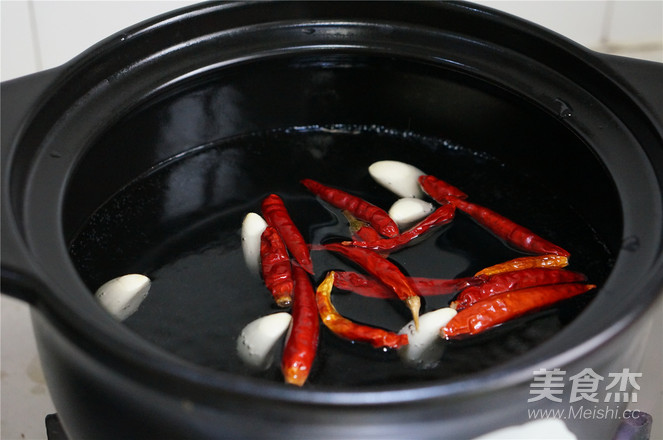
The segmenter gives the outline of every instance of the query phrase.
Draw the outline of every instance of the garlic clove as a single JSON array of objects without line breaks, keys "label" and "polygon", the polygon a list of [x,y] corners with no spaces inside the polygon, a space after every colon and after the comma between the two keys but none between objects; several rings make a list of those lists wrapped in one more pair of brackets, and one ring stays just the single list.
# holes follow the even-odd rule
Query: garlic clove
[{"label": "garlic clove", "polygon": [[284,312],[279,312],[273,314],[264,316],[253,321],[246,325],[241,332],[237,340],[237,351],[240,358],[246,365],[256,370],[266,370],[273,364],[277,348],[284,337],[284,335],[289,328],[292,320],[291,314]]},{"label": "garlic clove", "polygon": [[444,350],[445,342],[439,335],[440,329],[446,325],[456,314],[456,310],[446,307],[423,314],[419,318],[419,330],[416,329],[413,321],[410,322],[401,329],[399,334],[408,334],[408,344],[398,349],[398,353],[401,358],[406,364],[419,368],[431,368],[437,365]]},{"label": "garlic clove", "polygon": [[151,286],[151,282],[149,278],[143,275],[137,274],[130,274],[115,278],[105,283],[96,290],[95,296],[99,302],[111,315],[120,320],[125,320],[135,312],[148,294]]},{"label": "garlic clove", "polygon": [[418,182],[418,177],[426,173],[413,166],[402,162],[390,160],[385,160],[376,162],[370,165],[368,169],[369,173],[378,183],[401,197],[407,197],[422,198],[424,194]]},{"label": "garlic clove", "polygon": [[415,224],[434,211],[434,207],[433,204],[417,198],[408,197],[397,200],[390,208],[388,214],[394,220],[401,230],[406,229],[406,228]]},{"label": "garlic clove", "polygon": [[261,262],[260,257],[260,244],[261,236],[267,225],[266,221],[258,214],[250,212],[243,219],[241,233],[241,240],[243,253],[246,265],[252,273],[258,276],[261,274],[260,267]]}]

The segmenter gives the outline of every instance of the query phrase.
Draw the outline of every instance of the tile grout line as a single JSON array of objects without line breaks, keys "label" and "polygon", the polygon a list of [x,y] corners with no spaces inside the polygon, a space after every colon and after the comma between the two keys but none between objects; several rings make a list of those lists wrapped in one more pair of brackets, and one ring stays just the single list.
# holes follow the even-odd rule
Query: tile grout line
[{"label": "tile grout line", "polygon": [[601,31],[599,37],[599,46],[608,46],[610,39],[610,31],[612,24],[614,7],[612,1],[605,1],[604,4],[604,11],[602,20]]},{"label": "tile grout line", "polygon": [[35,11],[34,0],[28,0],[27,5],[30,24],[30,32],[32,36],[32,42],[34,55],[35,57],[36,71],[40,71],[43,70],[43,61],[40,44],[39,36],[39,32],[37,26],[36,13]]}]

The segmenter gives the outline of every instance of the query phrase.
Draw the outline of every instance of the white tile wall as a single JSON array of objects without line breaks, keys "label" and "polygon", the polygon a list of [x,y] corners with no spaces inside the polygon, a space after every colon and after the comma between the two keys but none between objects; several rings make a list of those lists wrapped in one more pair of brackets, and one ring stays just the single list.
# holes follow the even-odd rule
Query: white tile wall
[{"label": "white tile wall", "polygon": [[660,52],[660,46],[663,42],[663,33],[661,25],[663,21],[663,2],[659,1],[633,1],[631,2],[619,1],[607,3],[611,8],[607,33],[608,41],[618,44],[635,45],[645,42],[658,42]]},{"label": "white tile wall", "polygon": [[656,61],[663,62],[663,1],[658,0],[648,1],[605,1],[601,0],[587,1],[530,1],[478,0],[476,2],[520,17],[543,26],[594,50]]},{"label": "white tile wall", "polygon": [[[117,1],[42,1],[35,4],[35,20],[42,65],[46,67],[56,66],[87,49],[91,45],[123,29],[146,19],[183,6],[195,3],[194,1],[142,1],[122,2],[119,7]],[[64,17],[54,21],[53,17]]]},{"label": "white tile wall", "polygon": [[190,0],[132,1],[83,1],[33,0],[11,1],[4,0],[0,2],[2,49],[1,79],[5,80],[37,71],[57,66],[69,60],[103,39],[134,24],[165,12],[196,3]]},{"label": "white tile wall", "polygon": [[[151,1],[82,1],[36,0],[12,1],[2,0],[0,4],[2,49],[1,54],[1,79],[5,80],[62,64],[100,40],[135,23],[167,11],[195,3],[189,0]],[[663,62],[663,1],[607,1],[603,0],[587,1],[534,1],[482,0],[476,2],[532,21],[593,49]]]},{"label": "white tile wall", "polygon": [[3,1],[0,5],[0,65],[1,79],[4,80],[34,72],[40,70],[35,55],[35,41],[33,37],[32,22],[33,12],[29,3],[20,1],[10,2]]},{"label": "white tile wall", "polygon": [[[167,11],[194,3],[182,0],[162,1],[52,1],[41,0],[15,1],[1,0],[0,5],[0,37],[1,41],[0,72],[3,81],[60,65],[102,39],[135,23]],[[516,15],[539,24],[590,48],[606,52],[663,62],[663,1],[522,1],[484,0],[479,3]],[[26,305],[2,296],[2,389],[1,439],[6,440],[30,439],[45,440],[44,415],[55,412],[40,374]],[[654,393],[653,400],[658,399],[656,418],[663,420],[660,394]],[[663,439],[660,427],[655,427],[656,431],[652,439]],[[660,351],[655,361],[660,366]]]},{"label": "white tile wall", "polygon": [[549,1],[516,1],[494,0],[485,0],[476,2],[503,11],[531,21],[554,31],[588,47],[594,47],[599,43],[604,24],[604,18],[607,2],[601,1],[577,1],[571,2]]}]

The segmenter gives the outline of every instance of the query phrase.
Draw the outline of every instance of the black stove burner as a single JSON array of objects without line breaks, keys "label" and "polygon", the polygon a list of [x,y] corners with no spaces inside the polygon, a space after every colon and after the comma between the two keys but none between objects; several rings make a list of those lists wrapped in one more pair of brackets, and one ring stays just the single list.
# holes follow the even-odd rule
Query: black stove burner
[{"label": "black stove burner", "polygon": [[69,440],[61,425],[57,414],[51,414],[46,416],[45,423],[46,427],[47,439],[50,440]]},{"label": "black stove burner", "polygon": [[638,412],[637,414],[623,420],[613,440],[649,440],[650,437],[653,420],[652,416],[646,413]]}]

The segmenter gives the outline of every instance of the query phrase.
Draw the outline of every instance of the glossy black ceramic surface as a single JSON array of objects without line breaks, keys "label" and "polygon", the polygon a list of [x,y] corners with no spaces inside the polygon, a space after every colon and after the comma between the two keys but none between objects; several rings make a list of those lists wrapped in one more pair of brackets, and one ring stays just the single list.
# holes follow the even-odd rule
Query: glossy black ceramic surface
[{"label": "glossy black ceramic surface", "polygon": [[[247,212],[260,212],[261,199],[273,191],[281,196],[308,243],[316,244],[349,239],[348,225],[338,210],[326,208],[299,184],[300,179],[314,177],[386,208],[398,198],[375,183],[366,170],[371,163],[380,158],[405,160],[455,181],[478,196],[472,198],[516,218],[572,250],[572,268],[586,273],[595,284],[603,284],[615,260],[595,230],[538,178],[515,170],[498,160],[444,141],[375,127],[300,127],[300,128],[246,136],[203,147],[167,162],[131,183],[97,210],[72,242],[72,258],[92,291],[108,279],[127,273],[146,273],[153,281],[150,295],[138,312],[125,322],[130,328],[158,346],[199,365],[228,372],[282,380],[278,363],[265,373],[254,374],[242,364],[236,352],[236,340],[243,326],[258,317],[278,311],[261,280],[246,268],[241,248],[240,227]],[[451,378],[494,367],[551,337],[580,312],[593,293],[581,299],[524,319],[484,336],[451,344],[437,368],[425,371],[403,365],[394,352],[342,341],[325,330],[309,387],[337,388],[371,386]],[[460,213],[452,224],[434,233],[424,242],[390,256],[408,275],[441,278],[468,277],[485,267],[522,256]],[[409,320],[407,308],[397,300],[388,301],[338,293],[333,300],[344,317],[398,332]],[[329,270],[357,270],[325,251],[313,251],[316,286]],[[447,306],[453,295],[426,298],[423,312]]]}]

